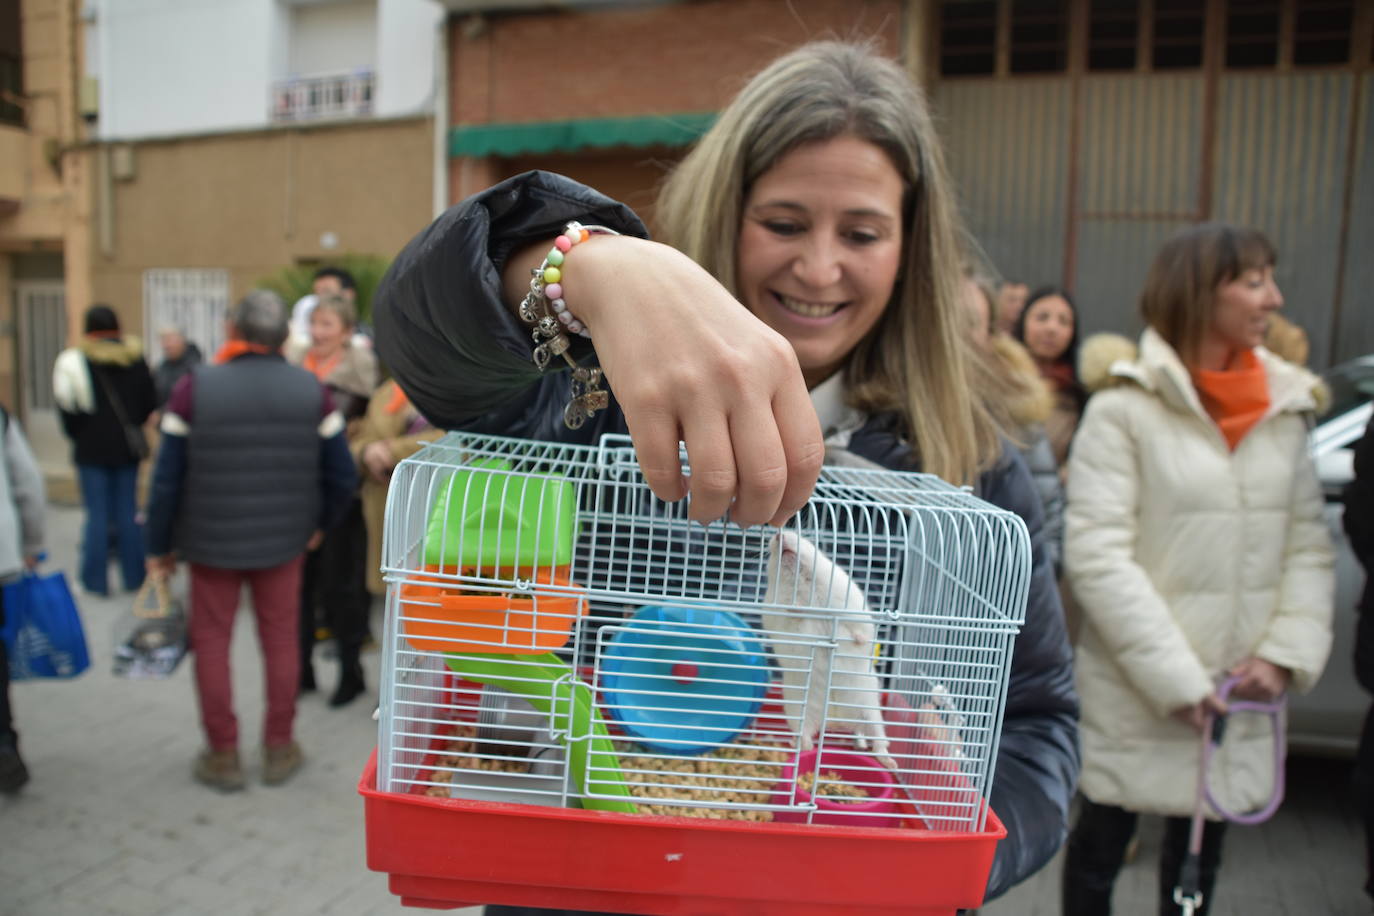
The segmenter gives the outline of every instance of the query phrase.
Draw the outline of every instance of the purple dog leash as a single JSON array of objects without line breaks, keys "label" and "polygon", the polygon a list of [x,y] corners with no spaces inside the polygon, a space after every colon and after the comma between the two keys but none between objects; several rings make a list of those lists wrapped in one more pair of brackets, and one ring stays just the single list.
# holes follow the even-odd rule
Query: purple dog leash
[{"label": "purple dog leash", "polygon": [[[1219,698],[1227,704],[1228,712],[1222,717],[1208,711],[1204,720],[1195,805],[1192,816],[1187,854],[1181,869],[1179,885],[1174,888],[1173,898],[1184,916],[1192,916],[1202,904],[1203,896],[1200,886],[1200,859],[1206,808],[1209,807],[1227,821],[1247,825],[1259,824],[1271,818],[1282,802],[1284,796],[1286,735],[1284,711],[1286,703],[1283,693],[1271,701],[1229,700],[1229,694],[1240,678],[1230,677],[1223,681],[1217,692]],[[1274,786],[1268,802],[1257,811],[1246,813],[1234,812],[1222,805],[1213,794],[1208,778],[1209,767],[1215,751],[1224,738],[1226,723],[1235,713],[1253,713],[1270,716],[1273,726],[1274,760]]]}]

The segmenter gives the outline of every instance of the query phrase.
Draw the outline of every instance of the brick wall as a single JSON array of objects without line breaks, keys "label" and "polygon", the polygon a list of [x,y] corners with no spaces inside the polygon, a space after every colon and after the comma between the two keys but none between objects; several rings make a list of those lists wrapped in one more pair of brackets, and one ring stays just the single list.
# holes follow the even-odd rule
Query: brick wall
[{"label": "brick wall", "polygon": [[699,0],[692,2],[613,10],[492,15],[479,27],[460,19],[454,20],[451,39],[451,117],[454,124],[499,123],[717,110],[754,73],[779,54],[806,41],[828,37],[876,39],[886,52],[895,55],[899,49],[904,2],[896,0]]},{"label": "brick wall", "polygon": [[[450,37],[450,117],[453,125],[564,120],[715,111],[722,107],[750,77],[777,56],[807,41],[824,38],[871,39],[888,55],[899,55],[907,0],[690,0],[680,3],[598,11],[554,11],[453,19]],[[452,159],[448,196],[455,202],[501,179],[531,168],[544,168],[571,176],[630,204],[650,222],[655,186],[683,152],[682,148],[588,150],[504,159]]]}]

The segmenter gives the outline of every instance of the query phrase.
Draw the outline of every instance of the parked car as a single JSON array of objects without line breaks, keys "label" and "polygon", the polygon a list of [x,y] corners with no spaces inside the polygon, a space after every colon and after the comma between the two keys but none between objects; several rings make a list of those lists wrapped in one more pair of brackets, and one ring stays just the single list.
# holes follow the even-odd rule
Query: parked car
[{"label": "parked car", "polygon": [[1325,672],[1315,688],[1306,695],[1289,697],[1289,746],[1291,750],[1322,754],[1353,755],[1371,698],[1356,682],[1353,667],[1353,651],[1356,625],[1356,609],[1366,573],[1353,553],[1342,526],[1342,491],[1353,475],[1353,447],[1364,433],[1374,409],[1374,353],[1336,366],[1323,376],[1332,393],[1332,405],[1309,435],[1309,442],[1325,497],[1325,516],[1336,550],[1336,600],[1333,650]]}]

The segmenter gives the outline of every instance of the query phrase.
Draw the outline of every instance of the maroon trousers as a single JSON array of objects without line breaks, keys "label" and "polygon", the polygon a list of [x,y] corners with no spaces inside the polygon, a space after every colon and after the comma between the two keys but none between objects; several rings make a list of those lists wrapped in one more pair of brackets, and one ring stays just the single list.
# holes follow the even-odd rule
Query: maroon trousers
[{"label": "maroon trousers", "polygon": [[202,723],[210,749],[218,751],[238,749],[238,725],[233,706],[230,667],[230,645],[242,584],[249,584],[265,671],[266,711],[264,722],[264,746],[281,746],[291,742],[299,673],[299,602],[302,559],[301,555],[283,564],[268,569],[236,570],[190,563],[190,589],[189,640],[195,659],[195,676]]}]

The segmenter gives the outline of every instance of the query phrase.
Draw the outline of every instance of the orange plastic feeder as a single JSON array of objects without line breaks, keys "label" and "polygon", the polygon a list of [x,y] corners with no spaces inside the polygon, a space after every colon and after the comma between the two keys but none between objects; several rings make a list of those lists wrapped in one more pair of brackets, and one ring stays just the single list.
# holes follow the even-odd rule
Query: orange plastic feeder
[{"label": "orange plastic feeder", "polygon": [[[423,578],[419,583],[411,582],[400,587],[401,627],[408,642],[416,651],[527,654],[559,649],[568,641],[574,621],[588,612],[584,594],[560,595],[473,591],[447,580]],[[533,575],[536,584],[576,588],[568,578],[569,566],[540,568]],[[513,570],[497,570],[498,576],[516,578]],[[458,575],[472,575],[472,568],[459,568]],[[439,573],[440,567],[425,566],[426,572]]]}]

